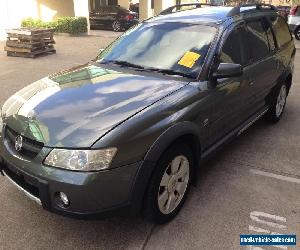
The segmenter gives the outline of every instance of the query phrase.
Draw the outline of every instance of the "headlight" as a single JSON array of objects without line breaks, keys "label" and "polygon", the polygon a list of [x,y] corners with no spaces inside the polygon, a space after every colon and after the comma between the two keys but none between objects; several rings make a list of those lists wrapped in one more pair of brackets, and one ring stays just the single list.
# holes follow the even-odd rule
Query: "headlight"
[{"label": "headlight", "polygon": [[79,150],[57,149],[53,149],[49,154],[44,161],[44,164],[55,167],[60,168],[77,171],[94,171],[106,169],[109,167],[111,162],[117,151],[117,148],[108,148],[110,149],[92,150]]}]

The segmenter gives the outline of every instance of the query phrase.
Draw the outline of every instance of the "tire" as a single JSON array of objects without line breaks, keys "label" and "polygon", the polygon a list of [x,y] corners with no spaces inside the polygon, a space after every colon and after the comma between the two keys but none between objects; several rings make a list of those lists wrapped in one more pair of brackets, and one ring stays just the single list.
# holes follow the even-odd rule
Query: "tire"
[{"label": "tire", "polygon": [[300,27],[297,27],[294,32],[295,38],[298,40],[300,40]]},{"label": "tire", "polygon": [[116,20],[116,22],[115,20],[112,24],[112,27],[113,31],[118,32],[120,32],[122,29],[121,23],[120,22]]},{"label": "tire", "polygon": [[162,224],[170,221],[176,216],[182,207],[186,199],[190,186],[191,175],[194,162],[192,151],[186,144],[181,143],[177,143],[168,148],[159,160],[149,183],[145,198],[145,207],[144,214],[148,220],[154,221],[155,223]]},{"label": "tire", "polygon": [[286,101],[288,94],[288,86],[285,84],[281,84],[276,90],[269,110],[266,115],[267,120],[273,123],[277,123],[282,117],[286,103]]}]

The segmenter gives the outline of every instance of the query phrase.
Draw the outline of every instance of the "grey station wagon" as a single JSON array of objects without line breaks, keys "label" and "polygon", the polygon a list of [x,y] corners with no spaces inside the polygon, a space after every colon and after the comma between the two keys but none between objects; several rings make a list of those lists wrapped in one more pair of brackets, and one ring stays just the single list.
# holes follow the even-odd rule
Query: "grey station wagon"
[{"label": "grey station wagon", "polygon": [[51,75],[24,88],[8,99],[2,108],[0,141],[1,171],[7,178],[27,195],[48,210],[59,214],[80,217],[100,217],[116,214],[136,215],[141,214],[158,223],[168,222],[177,214],[183,205],[191,185],[195,184],[198,165],[222,145],[243,132],[262,116],[272,122],[277,122],[281,118],[292,82],[294,64],[295,46],[286,22],[271,5],[255,4],[236,7],[204,7],[162,15],[146,20],[128,31],[102,51],[95,60],[85,65]]}]

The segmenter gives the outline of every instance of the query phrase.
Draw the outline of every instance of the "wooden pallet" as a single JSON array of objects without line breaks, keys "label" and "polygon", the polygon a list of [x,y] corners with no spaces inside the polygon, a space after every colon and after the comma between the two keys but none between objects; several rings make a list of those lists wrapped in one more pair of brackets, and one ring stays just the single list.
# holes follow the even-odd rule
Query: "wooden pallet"
[{"label": "wooden pallet", "polygon": [[39,41],[47,38],[49,39],[53,39],[53,33],[49,33],[38,34],[30,36],[31,35],[27,35],[12,33],[8,33],[8,37],[7,38],[8,40],[12,40],[14,38],[19,40],[30,41]]},{"label": "wooden pallet", "polygon": [[46,46],[51,44],[55,44],[55,42],[52,38],[52,40],[48,40],[44,39],[43,41],[37,42],[31,42],[16,40],[8,40],[6,41],[6,45],[7,47],[24,48],[32,48]]},{"label": "wooden pallet", "polygon": [[36,47],[24,48],[26,47],[13,47],[5,46],[4,49],[5,51],[12,52],[30,53],[31,53],[35,51],[38,51],[54,49],[54,48],[51,44],[50,46]]},{"label": "wooden pallet", "polygon": [[7,55],[10,56],[32,58],[42,55],[57,53],[52,44],[56,44],[53,38],[54,29],[32,29],[22,28],[20,29],[14,29],[6,31],[8,35],[6,43],[4,50],[7,51]]},{"label": "wooden pallet", "polygon": [[54,31],[54,29],[49,29],[33,28],[20,28],[18,29],[8,29],[7,28],[6,33],[11,34],[17,34],[30,36],[40,34],[47,33],[51,32],[52,34]]},{"label": "wooden pallet", "polygon": [[29,52],[31,53],[25,52],[21,52],[7,51],[7,56],[16,57],[33,58],[35,58],[39,56],[43,56],[53,54],[57,53],[55,52],[57,51],[53,48],[51,49],[44,50]]}]

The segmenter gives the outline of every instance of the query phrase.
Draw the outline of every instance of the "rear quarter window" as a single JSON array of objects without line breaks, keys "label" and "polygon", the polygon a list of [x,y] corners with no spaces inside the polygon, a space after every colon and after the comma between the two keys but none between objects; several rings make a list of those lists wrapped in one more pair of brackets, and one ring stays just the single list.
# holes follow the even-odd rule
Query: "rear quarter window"
[{"label": "rear quarter window", "polygon": [[279,47],[281,47],[283,46],[290,41],[291,41],[292,38],[286,22],[285,21],[282,17],[277,16],[277,17],[272,18],[272,25],[277,41]]}]

